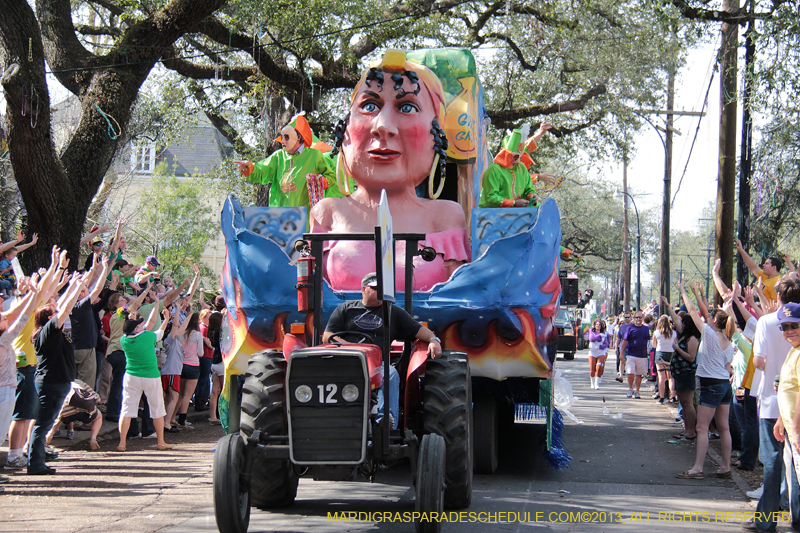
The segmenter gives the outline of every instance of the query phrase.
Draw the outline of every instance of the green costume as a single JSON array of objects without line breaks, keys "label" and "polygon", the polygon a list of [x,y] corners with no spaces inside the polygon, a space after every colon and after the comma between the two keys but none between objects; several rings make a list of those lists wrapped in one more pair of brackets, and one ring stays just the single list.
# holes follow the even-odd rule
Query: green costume
[{"label": "green costume", "polygon": [[501,152],[494,158],[494,162],[487,168],[482,177],[479,207],[483,208],[490,207],[514,207],[514,202],[519,199],[528,200],[535,195],[537,191],[533,188],[530,175],[526,166],[522,160],[512,167],[513,154],[520,154],[525,148],[522,142],[521,130],[514,130],[504,138]]},{"label": "green costume", "polygon": [[307,174],[322,174],[326,179],[328,185],[335,184],[335,178],[334,174],[319,151],[305,146],[297,153],[290,155],[284,150],[280,150],[272,154],[267,158],[255,164],[250,171],[245,173],[249,181],[256,184],[271,184],[269,205],[277,207],[290,207],[301,206],[310,207],[306,178]]},{"label": "green costume", "polygon": [[537,192],[534,189],[527,169],[523,163],[519,163],[509,170],[497,163],[492,163],[485,172],[482,179],[479,207],[513,207],[515,199],[528,199]]}]

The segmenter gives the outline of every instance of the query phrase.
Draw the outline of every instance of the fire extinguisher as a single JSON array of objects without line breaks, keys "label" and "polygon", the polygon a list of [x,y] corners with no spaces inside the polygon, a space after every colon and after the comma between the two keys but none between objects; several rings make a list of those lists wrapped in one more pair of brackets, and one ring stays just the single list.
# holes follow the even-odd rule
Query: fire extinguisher
[{"label": "fire extinguisher", "polygon": [[298,312],[307,313],[313,312],[313,299],[309,299],[309,290],[312,289],[313,264],[314,258],[310,256],[305,256],[296,260],[297,276],[297,283],[296,285],[298,301]]}]

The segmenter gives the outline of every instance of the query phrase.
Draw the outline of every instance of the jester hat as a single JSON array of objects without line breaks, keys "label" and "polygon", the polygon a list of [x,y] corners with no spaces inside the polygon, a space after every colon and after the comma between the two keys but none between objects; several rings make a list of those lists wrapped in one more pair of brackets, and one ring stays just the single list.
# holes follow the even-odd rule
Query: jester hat
[{"label": "jester hat", "polygon": [[493,162],[509,170],[514,166],[513,159],[513,154],[520,154],[520,162],[524,163],[528,169],[531,164],[535,164],[528,153],[527,147],[522,138],[522,133],[520,129],[515,129],[505,136],[501,144],[502,148],[500,152],[494,157]]},{"label": "jester hat", "polygon": [[[287,125],[293,127],[301,137],[304,146],[314,148],[324,152],[331,151],[332,147],[323,142],[316,137],[303,113],[302,113],[295,116]],[[281,142],[281,136],[278,136],[273,142]]]}]

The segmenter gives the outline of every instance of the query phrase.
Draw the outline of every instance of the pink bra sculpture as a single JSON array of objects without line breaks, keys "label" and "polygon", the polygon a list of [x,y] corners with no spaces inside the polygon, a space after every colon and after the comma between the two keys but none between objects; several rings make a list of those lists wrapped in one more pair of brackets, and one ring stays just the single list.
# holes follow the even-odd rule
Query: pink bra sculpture
[{"label": "pink bra sculpture", "polygon": [[[373,232],[377,222],[377,208],[382,190],[386,190],[395,233],[424,233],[427,237],[419,246],[432,246],[437,252],[437,258],[428,264],[416,256],[412,290],[430,290],[436,283],[446,281],[457,267],[470,260],[471,254],[464,212],[457,202],[435,199],[442,191],[433,192],[434,173],[438,165],[444,177],[444,161],[447,142],[442,127],[445,117],[444,94],[440,80],[425,66],[407,61],[404,51],[388,50],[381,61],[363,74],[352,95],[349,114],[337,125],[335,154],[339,150],[336,162],[336,178],[346,197],[322,199],[311,211],[310,231],[324,233]],[[375,270],[374,243],[359,241],[328,241],[324,249],[325,276],[334,290],[359,290],[364,275]],[[403,243],[397,242],[397,290],[404,291],[404,274],[405,248]],[[418,197],[414,188],[430,176],[429,195],[432,199]],[[358,186],[355,191],[348,191],[345,176],[353,177]]]}]

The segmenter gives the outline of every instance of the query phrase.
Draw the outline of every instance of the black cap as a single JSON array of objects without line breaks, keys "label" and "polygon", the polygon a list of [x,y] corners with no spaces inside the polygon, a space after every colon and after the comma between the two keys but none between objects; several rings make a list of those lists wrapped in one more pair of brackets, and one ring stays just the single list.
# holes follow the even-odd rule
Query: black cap
[{"label": "black cap", "polygon": [[377,274],[374,272],[372,272],[367,274],[363,277],[361,287],[377,287],[378,281]]},{"label": "black cap", "polygon": [[126,320],[123,326],[123,335],[130,335],[134,333],[137,326],[145,320],[140,318],[141,319],[130,319]]}]

